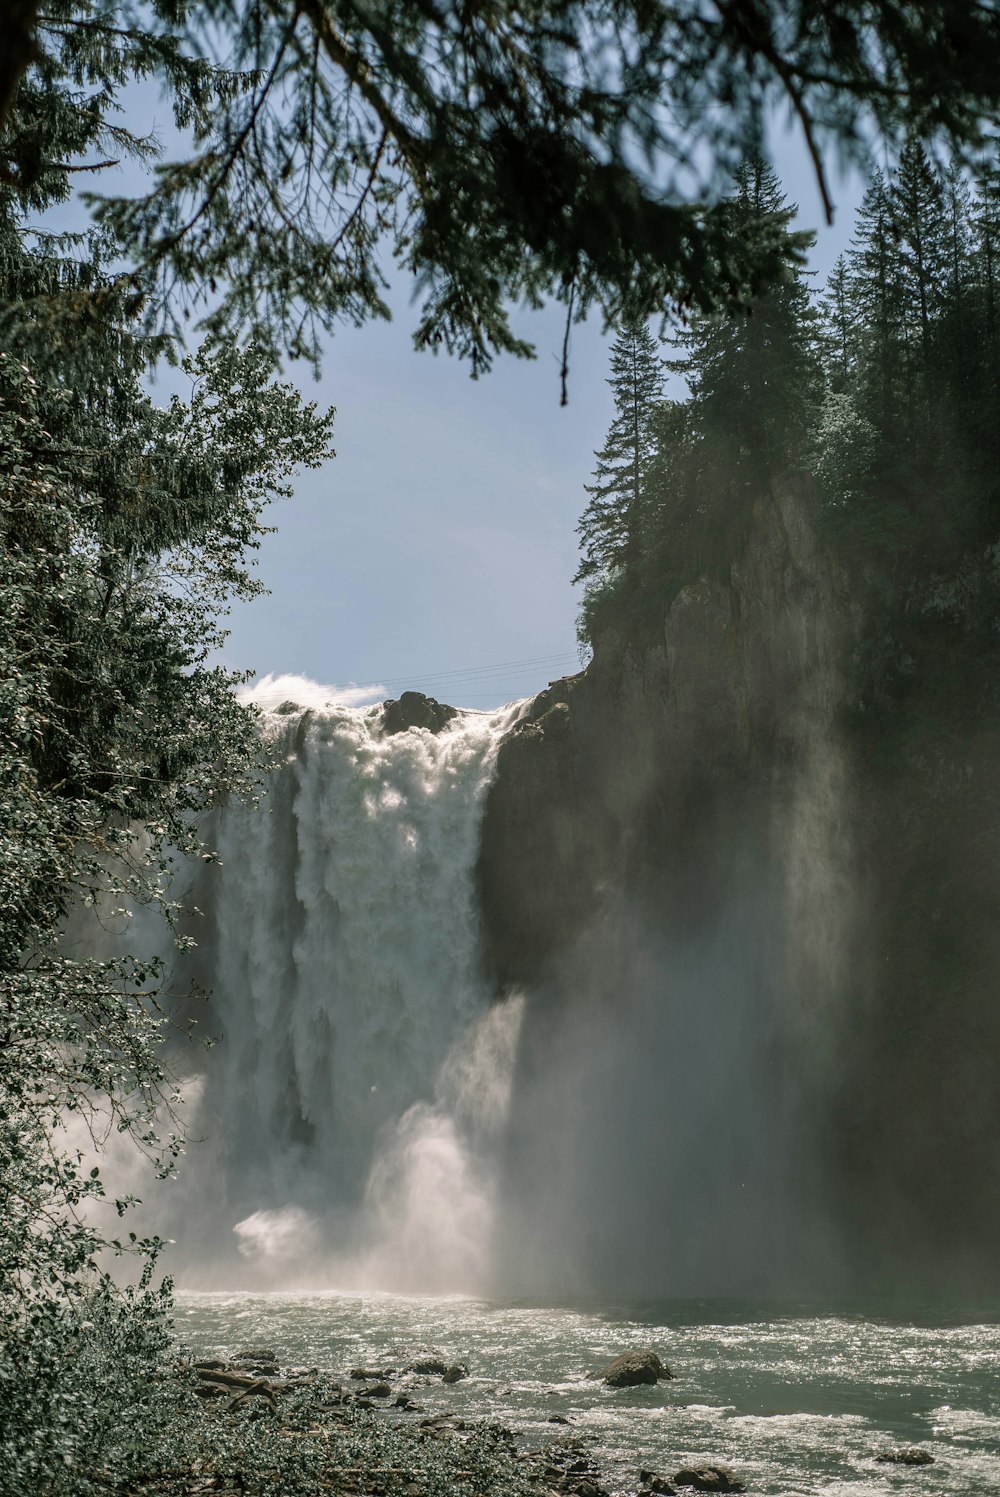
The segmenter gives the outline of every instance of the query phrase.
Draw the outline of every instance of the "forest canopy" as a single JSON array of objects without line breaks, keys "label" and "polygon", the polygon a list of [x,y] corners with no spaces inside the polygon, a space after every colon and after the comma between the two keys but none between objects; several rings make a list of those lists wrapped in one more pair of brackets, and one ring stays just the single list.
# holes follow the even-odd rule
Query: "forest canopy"
[{"label": "forest canopy", "polygon": [[[742,311],[696,315],[665,349],[642,321],[621,326],[612,350],[611,384],[616,408],[580,523],[581,561],[577,578],[588,584],[580,631],[593,646],[612,633],[634,642],[660,633],[665,612],[681,589],[702,577],[725,581],[743,554],[759,502],[791,477],[809,488],[820,532],[884,637],[879,675],[857,683],[861,699],[883,696],[913,668],[915,629],[961,627],[969,660],[993,648],[1000,502],[997,407],[1000,390],[1000,181],[995,159],[968,173],[957,161],[937,166],[917,137],[910,137],[888,176],[875,170],[858,212],[851,245],[818,291],[798,269]],[[787,228],[794,213],[775,174],[759,156],[738,169],[731,210],[747,222],[764,213]]]},{"label": "forest canopy", "polygon": [[386,278],[392,264],[418,281],[421,300],[415,343],[459,354],[480,372],[498,351],[530,353],[509,322],[511,304],[559,300],[570,319],[596,307],[609,322],[749,300],[781,271],[790,246],[766,217],[750,235],[735,233],[725,192],[741,159],[765,147],[772,122],[790,118],[805,139],[828,214],[832,211],[826,161],[831,154],[867,160],[871,144],[898,150],[908,130],[971,159],[992,141],[1000,108],[1000,14],[995,4],[958,0],[916,5],[894,0],[841,0],[821,6],[777,0],[686,0],[670,6],[645,0],[417,0],[204,0],[16,0],[0,81],[3,179],[27,202],[38,189],[51,195],[68,170],[152,148],[115,124],[116,101],[131,78],[156,78],[169,94],[187,147],[176,159],[157,162],[147,191],[131,196],[96,195],[95,213],[144,282],[169,291],[156,313],[175,327],[194,309],[208,332],[237,331],[271,350],[317,358],[322,335],[340,322],[386,316]]}]

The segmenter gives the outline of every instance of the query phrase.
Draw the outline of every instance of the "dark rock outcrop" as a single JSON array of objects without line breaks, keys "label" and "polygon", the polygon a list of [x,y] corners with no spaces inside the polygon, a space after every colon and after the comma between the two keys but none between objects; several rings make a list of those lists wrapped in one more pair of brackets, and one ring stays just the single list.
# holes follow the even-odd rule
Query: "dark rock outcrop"
[{"label": "dark rock outcrop", "polygon": [[874,1460],[879,1463],[912,1466],[922,1466],[934,1463],[934,1456],[927,1451],[919,1447],[906,1447],[895,1449],[878,1454]]},{"label": "dark rock outcrop", "polygon": [[[948,1290],[956,1280],[990,1293],[1000,1285],[1000,1095],[992,1072],[1000,1049],[1000,913],[995,892],[1000,856],[1000,576],[971,558],[966,613],[871,580],[863,562],[837,561],[818,538],[815,501],[804,481],[787,480],[758,498],[740,557],[665,599],[662,624],[627,639],[609,624],[585,673],[551,684],[501,746],[483,820],[478,879],[486,961],[497,991],[529,990],[509,1158],[522,1194],[508,1213],[512,1260],[554,1264],[572,1239],[587,1281],[684,1293],[842,1290],[846,1286]],[[683,1183],[667,1139],[681,1133],[692,1168]],[[573,1107],[575,1158],[567,1153],[560,1120]]]},{"label": "dark rock outcrop", "polygon": [[390,735],[416,728],[438,733],[458,715],[456,709],[417,691],[407,691],[402,693],[399,699],[388,700],[384,703],[382,729],[385,734]]},{"label": "dark rock outcrop", "polygon": [[437,1356],[429,1356],[420,1358],[410,1364],[405,1370],[416,1374],[441,1376],[446,1372],[449,1365],[444,1358]]},{"label": "dark rock outcrop", "polygon": [[639,1474],[640,1480],[640,1490],[637,1497],[675,1497],[676,1489],[668,1482],[649,1469],[642,1469]]},{"label": "dark rock outcrop", "polygon": [[672,1380],[673,1374],[652,1349],[625,1352],[614,1359],[599,1371],[589,1375],[592,1379],[604,1381],[608,1386],[617,1388],[651,1384],[655,1385],[659,1380]]},{"label": "dark rock outcrop", "polygon": [[673,1479],[677,1486],[703,1492],[730,1493],[741,1493],[746,1491],[745,1485],[736,1478],[732,1472],[721,1466],[706,1466],[704,1467],[686,1467],[677,1472]]}]

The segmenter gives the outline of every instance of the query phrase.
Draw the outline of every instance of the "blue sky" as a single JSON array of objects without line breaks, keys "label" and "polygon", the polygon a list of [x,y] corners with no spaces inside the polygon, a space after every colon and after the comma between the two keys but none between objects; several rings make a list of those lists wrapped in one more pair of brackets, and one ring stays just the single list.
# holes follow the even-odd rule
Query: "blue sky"
[{"label": "blue sky", "polygon": [[[586,499],[583,489],[613,412],[607,378],[608,343],[596,319],[573,329],[568,407],[560,407],[559,363],[563,333],[561,308],[522,317],[521,327],[539,348],[536,361],[499,360],[491,374],[475,382],[457,361],[411,350],[410,337],[416,316],[402,293],[396,297],[393,323],[344,329],[329,343],[315,396],[336,406],[335,459],[325,470],[301,475],[295,497],[273,513],[278,532],[264,542],[259,565],[271,595],[234,612],[226,658],[259,673],[299,672],[325,684],[372,683],[394,696],[409,686],[460,705],[483,708],[540,690],[550,678],[578,668],[575,526]],[[814,263],[820,281],[849,241],[859,183],[834,179],[839,207],[833,229],[822,228],[819,195],[803,151],[794,137],[778,140],[775,157],[790,198],[801,205],[800,224],[818,229]]]},{"label": "blue sky", "polygon": [[[276,533],[264,539],[258,565],[270,595],[234,608],[224,659],[231,665],[266,675],[300,674],[326,685],[371,687],[351,698],[371,700],[413,687],[460,706],[484,708],[541,690],[548,680],[579,667],[575,628],[580,596],[571,583],[578,559],[575,526],[586,499],[584,488],[611,417],[611,396],[606,384],[608,341],[596,319],[573,329],[568,406],[560,407],[559,367],[564,327],[559,307],[518,317],[516,327],[537,345],[537,360],[499,359],[491,374],[474,382],[458,361],[412,350],[411,333],[417,319],[403,286],[392,296],[393,322],[342,330],[328,343],[318,384],[297,364],[287,372],[311,399],[336,406],[335,458],[321,471],[300,474],[294,498],[271,511]],[[818,229],[814,263],[820,281],[849,241],[860,183],[833,177],[836,225],[822,228],[819,195],[804,151],[793,133],[775,139],[773,155],[790,199],[800,204],[799,226]],[[128,124],[140,134],[154,126],[170,137],[169,112],[149,87],[130,90]],[[101,188],[119,190],[108,176]]]}]

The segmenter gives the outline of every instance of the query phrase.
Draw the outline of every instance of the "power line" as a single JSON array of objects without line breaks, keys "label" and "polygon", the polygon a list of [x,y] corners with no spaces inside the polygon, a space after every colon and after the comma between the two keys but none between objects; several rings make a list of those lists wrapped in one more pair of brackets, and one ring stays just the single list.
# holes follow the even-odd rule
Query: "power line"
[{"label": "power line", "polygon": [[405,686],[416,681],[435,682],[473,683],[501,677],[511,678],[515,672],[519,674],[544,666],[549,668],[570,663],[579,665],[578,656],[567,653],[517,661],[511,661],[452,670],[425,671],[413,671],[404,676],[394,678],[377,676],[378,683],[385,687]]}]

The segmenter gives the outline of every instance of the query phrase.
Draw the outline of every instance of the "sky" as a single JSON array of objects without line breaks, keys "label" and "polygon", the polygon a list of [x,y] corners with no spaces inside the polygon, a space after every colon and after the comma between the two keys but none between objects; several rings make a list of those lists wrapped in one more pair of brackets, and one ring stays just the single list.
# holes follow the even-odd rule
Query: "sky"
[{"label": "sky", "polygon": [[[575,625],[581,598],[572,583],[578,560],[575,527],[587,499],[584,490],[613,413],[607,381],[609,340],[596,317],[572,329],[568,406],[560,407],[560,363],[565,321],[561,307],[517,315],[514,327],[538,346],[535,361],[500,358],[490,374],[474,381],[458,360],[412,349],[411,335],[418,318],[402,286],[391,295],[393,321],[341,329],[327,344],[318,383],[298,364],[284,372],[311,399],[335,407],[335,458],[320,470],[300,473],[293,498],[275,505],[259,556],[259,573],[270,594],[233,608],[224,662],[263,678],[293,673],[342,690],[331,694],[359,704],[413,688],[458,706],[485,709],[541,690],[551,679],[581,668]],[[797,226],[818,230],[813,262],[819,284],[850,239],[861,183],[833,175],[836,223],[826,229],[815,179],[799,138],[778,132],[771,152],[789,198],[801,206]],[[169,111],[148,88],[132,92],[126,122],[138,133],[170,129]],[[261,698],[288,696],[286,688],[264,681]]]}]

